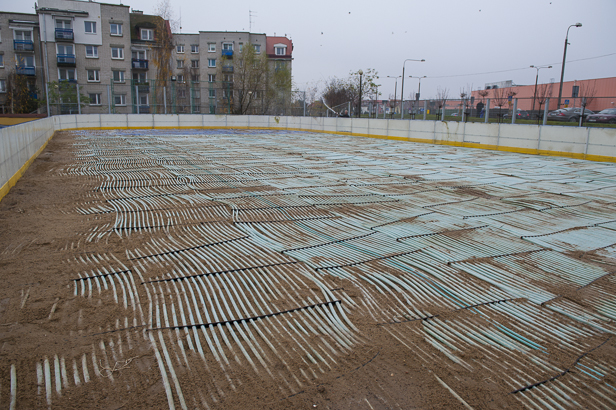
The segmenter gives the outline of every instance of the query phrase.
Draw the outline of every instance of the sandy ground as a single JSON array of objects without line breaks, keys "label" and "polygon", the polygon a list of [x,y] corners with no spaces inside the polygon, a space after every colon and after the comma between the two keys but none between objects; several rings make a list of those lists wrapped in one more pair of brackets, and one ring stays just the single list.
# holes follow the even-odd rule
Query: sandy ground
[{"label": "sandy ground", "polygon": [[0,205],[0,408],[168,408],[486,409],[567,407],[612,408],[616,405],[616,361],[614,268],[616,171],[613,165],[304,133],[234,132],[59,132]]}]

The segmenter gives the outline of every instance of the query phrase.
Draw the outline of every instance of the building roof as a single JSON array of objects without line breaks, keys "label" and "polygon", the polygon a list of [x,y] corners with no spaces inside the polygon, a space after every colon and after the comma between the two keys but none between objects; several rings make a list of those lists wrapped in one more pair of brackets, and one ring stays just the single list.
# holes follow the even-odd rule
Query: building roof
[{"label": "building roof", "polygon": [[[291,40],[286,37],[280,36],[267,36],[266,41],[266,53],[269,58],[277,59],[288,59],[292,58],[293,44]],[[279,44],[286,46],[286,55],[276,55],[274,47]]]}]

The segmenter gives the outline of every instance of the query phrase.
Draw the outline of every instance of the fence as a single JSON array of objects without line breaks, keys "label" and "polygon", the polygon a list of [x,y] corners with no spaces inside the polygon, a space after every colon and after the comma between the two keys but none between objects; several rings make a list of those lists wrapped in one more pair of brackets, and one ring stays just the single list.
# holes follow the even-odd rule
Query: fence
[{"label": "fence", "polygon": [[254,115],[305,115],[305,93],[301,91],[251,90],[238,90],[230,81],[202,82],[187,82],[169,81],[164,83],[154,80],[132,80],[107,84],[97,82],[79,83],[75,81],[52,82],[45,86],[49,101],[44,100],[43,104],[49,104],[49,111],[52,115],[73,114],[231,114]]},{"label": "fence", "polygon": [[[587,116],[602,110],[615,108],[616,97],[561,98],[561,108],[576,108],[574,112],[559,116],[549,114],[558,108],[558,97],[528,98],[504,98],[499,99],[494,98],[476,99],[454,99],[438,100],[434,99],[409,101],[405,99],[403,108],[400,100],[376,101],[364,101],[362,105],[362,117],[419,120],[432,120],[496,123],[519,123],[553,125],[609,126],[616,123],[616,117],[610,124],[609,120],[604,123],[587,123]],[[514,119],[512,115],[515,110],[516,114]],[[584,105],[583,117],[581,110]]]}]

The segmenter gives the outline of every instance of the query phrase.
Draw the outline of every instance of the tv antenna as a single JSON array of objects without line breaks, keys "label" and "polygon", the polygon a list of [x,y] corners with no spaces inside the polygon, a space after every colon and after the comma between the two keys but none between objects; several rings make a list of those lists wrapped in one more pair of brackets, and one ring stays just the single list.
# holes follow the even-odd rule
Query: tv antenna
[{"label": "tv antenna", "polygon": [[249,10],[249,32],[252,32],[253,17],[257,17],[256,16],[257,13],[251,10]]}]

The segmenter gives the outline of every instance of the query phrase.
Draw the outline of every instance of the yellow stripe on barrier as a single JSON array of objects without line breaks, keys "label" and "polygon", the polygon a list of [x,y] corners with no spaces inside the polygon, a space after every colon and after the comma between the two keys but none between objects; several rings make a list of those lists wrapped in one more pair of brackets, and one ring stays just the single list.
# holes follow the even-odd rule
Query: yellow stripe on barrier
[{"label": "yellow stripe on barrier", "polygon": [[0,201],[8,194],[10,190],[16,183],[25,173],[29,167],[38,156],[46,147],[55,134],[55,132],[27,162],[0,188]]}]

